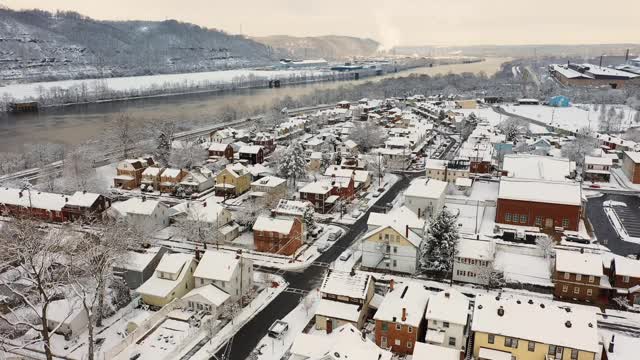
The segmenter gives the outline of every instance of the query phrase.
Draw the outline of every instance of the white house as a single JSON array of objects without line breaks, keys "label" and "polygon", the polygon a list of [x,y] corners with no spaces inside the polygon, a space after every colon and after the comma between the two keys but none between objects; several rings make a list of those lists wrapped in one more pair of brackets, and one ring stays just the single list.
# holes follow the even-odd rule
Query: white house
[{"label": "white house", "polygon": [[88,316],[82,305],[82,300],[78,298],[76,299],[64,299],[53,301],[50,303],[47,309],[47,328],[51,331],[68,336],[80,334],[88,324]]},{"label": "white house", "polygon": [[179,185],[187,189],[192,192],[197,193],[207,190],[211,188],[215,185],[215,179],[211,171],[203,167],[203,168],[191,170],[182,180]]},{"label": "white house", "polygon": [[141,295],[142,299],[146,304],[157,307],[163,307],[175,299],[179,299],[189,291],[194,288],[193,273],[195,271],[197,262],[193,255],[180,253],[165,253],[155,270],[155,274],[136,289],[136,292]]},{"label": "white house", "polygon": [[169,207],[157,200],[150,200],[143,196],[142,198],[134,197],[122,202],[115,202],[109,210],[109,213],[117,217],[122,217],[130,224],[145,232],[151,231],[163,228],[169,225],[169,218],[170,214]]},{"label": "white house", "polygon": [[378,347],[374,342],[369,339],[359,330],[351,324],[346,324],[334,330],[329,334],[311,334],[301,333],[296,337],[290,350],[291,355],[290,360],[341,360],[345,359],[360,360],[391,360],[393,354],[389,351]]},{"label": "white house", "polygon": [[217,319],[220,307],[224,305],[226,301],[230,298],[229,294],[213,285],[209,284],[204,286],[198,287],[193,289],[182,297],[183,304],[189,309],[195,311],[205,311],[211,314],[213,317]]},{"label": "white house", "polygon": [[412,360],[460,360],[460,351],[458,350],[440,346],[420,342],[416,342],[414,346],[414,351],[412,356]]},{"label": "white house", "polygon": [[205,252],[200,261],[193,275],[195,279],[195,286],[200,287],[212,284],[229,294],[232,300],[237,300],[247,292],[253,285],[253,280],[252,261],[243,257],[239,254],[211,250]]},{"label": "white house", "polygon": [[362,266],[367,268],[380,269],[411,274],[415,273],[418,265],[420,246],[422,239],[421,235],[424,225],[424,220],[418,218],[416,214],[406,207],[392,209],[389,213],[370,213],[368,220],[368,232],[361,238],[363,254]]},{"label": "white house", "polygon": [[427,217],[431,218],[441,211],[444,205],[446,192],[448,183],[440,180],[419,178],[412,181],[410,185],[406,190],[404,194],[405,202],[405,206],[412,210],[420,218]]},{"label": "white house", "polygon": [[453,280],[456,281],[476,284],[481,285],[488,285],[491,275],[494,270],[494,262],[495,254],[494,243],[489,241],[462,239],[458,240],[458,251],[454,258],[453,271]]},{"label": "white house", "polygon": [[466,331],[469,318],[469,299],[464,295],[458,291],[452,288],[448,288],[431,297],[425,315],[427,322],[427,329],[425,342],[441,346],[448,347],[460,350],[464,350],[466,345],[467,333]]}]

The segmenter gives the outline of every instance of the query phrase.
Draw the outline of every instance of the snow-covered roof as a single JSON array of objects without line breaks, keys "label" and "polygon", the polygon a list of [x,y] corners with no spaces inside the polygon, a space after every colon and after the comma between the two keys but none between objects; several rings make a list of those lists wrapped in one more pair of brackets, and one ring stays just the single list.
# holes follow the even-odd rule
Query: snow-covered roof
[{"label": "snow-covered roof", "polygon": [[275,232],[286,235],[290,234],[294,225],[294,220],[291,218],[276,218],[269,216],[259,216],[253,226],[253,231],[262,231]]},{"label": "snow-covered roof", "polygon": [[161,174],[165,168],[152,166],[154,167],[147,167],[142,173],[143,176],[157,176]]},{"label": "snow-covered roof", "polygon": [[[188,271],[190,262],[193,261],[193,255],[178,253],[174,254],[165,254],[161,260],[156,271],[160,271],[161,265],[167,269],[175,268],[175,264],[182,264],[179,274],[175,280],[165,278],[161,278],[157,276],[152,276],[135,291],[138,293],[144,295],[154,296],[164,298],[166,297],[175,290],[176,286],[182,282]],[[166,265],[162,265],[164,260]]]},{"label": "snow-covered roof", "polygon": [[445,193],[448,183],[443,181],[428,178],[426,179],[420,178],[412,181],[410,185],[405,191],[404,195],[406,196],[423,198],[432,199],[437,199],[441,197]]},{"label": "snow-covered roof", "polygon": [[640,163],[640,152],[632,151],[625,151],[624,154],[628,156],[634,163]]},{"label": "snow-covered roof", "polygon": [[250,184],[253,186],[275,187],[276,187],[286,182],[288,180],[273,176],[266,176],[262,178],[255,181]]},{"label": "snow-covered roof", "polygon": [[447,288],[435,295],[431,296],[425,315],[425,319],[447,322],[455,324],[466,325],[467,323],[469,311],[469,299],[464,295],[453,288]]},{"label": "snow-covered roof", "polygon": [[121,214],[125,215],[128,214],[151,215],[155,211],[157,207],[167,207],[164,204],[156,200],[145,199],[136,197],[127,200],[123,202],[116,202],[112,204],[112,208],[116,210]]},{"label": "snow-covered roof", "polygon": [[67,205],[71,206],[86,207],[91,207],[98,199],[101,195],[100,194],[92,193],[82,191],[78,191],[68,198]]},{"label": "snow-covered roof", "polygon": [[192,297],[196,296],[200,296],[207,300],[211,304],[215,305],[217,307],[223,304],[230,297],[229,294],[222,290],[211,284],[203,286],[193,289],[182,297],[183,300],[187,300]]},{"label": "snow-covered roof", "polygon": [[494,360],[511,360],[514,358],[513,357],[510,352],[504,351],[500,351],[498,350],[481,347],[479,351],[479,356],[481,359]]},{"label": "snow-covered roof", "polygon": [[217,251],[206,251],[202,257],[193,275],[195,277],[213,280],[226,281],[232,280],[231,279],[235,270],[239,265],[241,257],[233,253]]},{"label": "snow-covered roof", "polygon": [[340,296],[344,296],[356,299],[365,299],[370,286],[371,286],[371,276],[365,273],[357,271],[352,273],[333,270],[330,269],[324,278],[320,290],[321,292]]},{"label": "snow-covered roof", "polygon": [[503,178],[500,183],[498,198],[503,199],[545,203],[559,204],[580,206],[582,201],[580,183],[564,182],[555,182],[535,180],[527,180]]},{"label": "snow-covered roof", "polygon": [[335,318],[352,322],[356,322],[359,320],[362,309],[361,305],[330,300],[328,299],[321,299],[318,306],[316,310],[316,315],[327,316],[325,317]]},{"label": "snow-covered roof", "polygon": [[338,177],[349,178],[353,177],[355,182],[366,182],[369,178],[369,172],[364,170],[360,170],[344,169],[337,165],[332,165],[326,168],[324,176],[334,176]]},{"label": "snow-covered roof", "polygon": [[5,204],[23,207],[27,208],[31,206],[37,209],[42,209],[52,211],[60,211],[66,203],[66,196],[64,195],[51,193],[41,192],[34,189],[28,190],[23,190],[19,189],[2,187],[0,190],[0,204]]},{"label": "snow-covered roof", "polygon": [[182,169],[168,168],[162,172],[162,177],[166,177],[175,178],[179,177],[182,172]]},{"label": "snow-covered roof", "polygon": [[345,143],[343,143],[347,148],[352,149],[357,147],[358,146],[356,142],[350,139],[347,140],[343,142]]},{"label": "snow-covered roof", "polygon": [[562,250],[556,250],[556,271],[573,273],[577,274],[599,276],[603,276],[602,263],[602,259],[601,255],[592,253],[581,253],[576,251]]},{"label": "snow-covered roof", "polygon": [[581,65],[586,69],[587,69],[588,73],[592,74],[596,76],[611,76],[628,78],[629,79],[637,77],[638,75],[623,71],[612,68],[595,65],[593,64],[585,63]]},{"label": "snow-covered roof", "polygon": [[153,247],[146,250],[142,252],[134,251],[129,251],[116,263],[116,267],[126,269],[132,271],[143,271],[151,262],[157,255],[161,248],[159,247]]},{"label": "snow-covered roof", "polygon": [[313,211],[313,206],[310,202],[306,201],[301,201],[281,199],[276,206],[275,211],[279,214],[287,215],[302,216],[307,209],[312,209]]},{"label": "snow-covered roof", "polygon": [[[401,235],[406,237],[406,239],[418,248],[423,238],[416,233],[422,231],[425,223],[425,219],[420,219],[415,213],[405,206],[394,208],[387,213],[370,213],[367,222],[367,224],[371,230],[362,237],[367,238],[385,228],[390,227]],[[407,225],[409,228],[409,236],[407,236]]]},{"label": "snow-covered roof", "polygon": [[254,154],[258,154],[262,147],[258,145],[246,145],[248,146],[243,146],[237,151],[240,153]]},{"label": "snow-covered roof", "polygon": [[208,149],[210,151],[223,152],[231,145],[224,143],[212,143]]},{"label": "snow-covered roof", "polygon": [[608,360],[636,360],[638,357],[638,351],[640,348],[640,338],[630,336],[620,332],[616,332],[613,341],[612,353],[608,351],[612,340],[612,333],[606,332],[603,336],[604,349],[608,352],[606,354]]},{"label": "snow-covered roof", "polygon": [[492,242],[488,241],[465,239],[460,239],[457,244],[457,251],[456,257],[463,258],[482,260],[490,261],[494,259],[494,245]]},{"label": "snow-covered roof", "polygon": [[447,162],[446,160],[434,159],[426,159],[425,164],[425,168],[428,170],[445,170],[446,166],[447,166]]},{"label": "snow-covered roof", "polygon": [[302,333],[297,336],[291,347],[290,351],[295,357],[299,357],[303,359],[342,360],[348,359],[355,360],[389,360],[393,357],[390,351],[379,348],[372,340],[367,337],[362,336],[362,334],[356,327],[351,324],[345,324],[336,329],[330,334],[310,334]]},{"label": "snow-covered roof", "polygon": [[455,349],[442,346],[435,345],[419,342],[415,342],[414,347],[414,351],[412,356],[412,360],[460,360],[460,351]]},{"label": "snow-covered roof", "polygon": [[503,170],[507,171],[509,177],[527,179],[558,181],[566,181],[566,179],[575,169],[575,163],[567,159],[562,158],[558,158],[528,154],[509,154],[504,156]]},{"label": "snow-covered roof", "polygon": [[470,178],[458,177],[457,179],[456,177],[455,185],[461,187],[471,187],[473,184],[473,180]]},{"label": "snow-covered roof", "polygon": [[551,66],[552,70],[553,70],[561,74],[565,77],[570,79],[575,78],[592,78],[572,69],[567,67],[567,65],[563,65],[553,64]]},{"label": "snow-covered roof", "polygon": [[173,274],[175,274],[179,272],[185,264],[194,257],[191,255],[180,253],[166,253],[161,259],[157,267],[156,266],[156,271]]},{"label": "snow-covered roof", "polygon": [[631,277],[640,278],[640,260],[636,260],[621,256],[612,254],[614,258],[615,264],[615,269],[616,275],[621,276],[627,276]]},{"label": "snow-covered roof", "polygon": [[66,298],[64,299],[52,301],[48,306],[47,311],[47,320],[52,321],[56,323],[61,323],[68,324],[72,322],[79,313],[83,311],[82,300],[79,298],[74,298],[70,299]]},{"label": "snow-covered roof", "polygon": [[[478,294],[475,299],[475,306],[472,324],[472,331],[499,335],[586,351],[597,353],[599,349],[596,309],[584,306],[572,306],[567,303],[562,302],[544,301],[542,304],[538,298],[534,300],[529,298],[503,294],[497,298],[494,294]],[[570,311],[565,310],[570,307]]]},{"label": "snow-covered roof", "polygon": [[[389,322],[412,326],[415,328],[419,326],[423,318],[429,299],[429,292],[420,283],[410,282],[397,283],[394,288],[387,293],[374,316],[374,319]],[[403,321],[403,309],[406,317]]]},{"label": "snow-covered roof", "polygon": [[585,161],[584,159],[585,164],[590,165],[611,166],[612,166],[613,163],[612,158],[608,157],[603,157],[585,156]]},{"label": "snow-covered roof", "polygon": [[225,210],[223,206],[210,200],[202,202],[189,201],[178,204],[170,209],[172,216],[179,215],[185,215],[188,220],[212,223],[216,223],[221,215]]},{"label": "snow-covered roof", "polygon": [[327,194],[333,189],[332,188],[330,181],[316,181],[308,184],[299,190],[300,193]]}]

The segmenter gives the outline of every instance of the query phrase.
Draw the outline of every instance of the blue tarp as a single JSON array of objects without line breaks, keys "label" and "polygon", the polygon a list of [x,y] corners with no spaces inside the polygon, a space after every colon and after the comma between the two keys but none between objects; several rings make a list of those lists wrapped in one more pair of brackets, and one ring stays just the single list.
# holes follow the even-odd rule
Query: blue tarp
[{"label": "blue tarp", "polygon": [[564,96],[555,96],[550,99],[549,104],[550,106],[559,107],[569,107],[570,105],[570,101],[568,97]]}]

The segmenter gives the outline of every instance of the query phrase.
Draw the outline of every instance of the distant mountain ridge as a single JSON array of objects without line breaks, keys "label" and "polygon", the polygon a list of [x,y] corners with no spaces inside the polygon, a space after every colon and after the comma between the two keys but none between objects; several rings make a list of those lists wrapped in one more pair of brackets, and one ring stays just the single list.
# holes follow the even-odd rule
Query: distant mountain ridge
[{"label": "distant mountain ridge", "polygon": [[257,37],[252,38],[255,40],[271,47],[277,53],[283,56],[299,59],[303,59],[322,58],[334,60],[339,59],[345,59],[356,56],[374,56],[381,45],[377,41],[370,39],[354,37],[330,35],[313,37],[298,37],[283,35],[273,35],[275,36]]},{"label": "distant mountain ridge", "polygon": [[52,13],[40,10],[16,11],[0,8],[0,80],[11,81],[29,81],[52,80],[83,77],[140,75],[147,74],[203,71],[269,64],[275,59],[269,47],[248,38],[173,20],[161,21],[102,21],[89,18],[73,12]]}]

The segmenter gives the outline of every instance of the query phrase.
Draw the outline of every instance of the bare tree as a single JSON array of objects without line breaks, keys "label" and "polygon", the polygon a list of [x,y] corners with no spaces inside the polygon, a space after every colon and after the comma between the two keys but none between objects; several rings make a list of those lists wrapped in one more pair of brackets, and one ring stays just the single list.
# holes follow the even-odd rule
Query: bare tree
[{"label": "bare tree", "polygon": [[178,234],[183,237],[188,241],[205,244],[206,243],[215,243],[218,247],[222,241],[222,237],[219,231],[220,226],[225,224],[220,224],[219,213],[214,222],[207,214],[215,210],[211,209],[208,209],[199,204],[187,204],[188,206],[185,214],[179,217],[175,224],[178,230]]},{"label": "bare tree", "polygon": [[578,130],[576,137],[574,140],[564,145],[561,150],[562,156],[567,158],[572,161],[581,166],[583,164],[585,156],[589,155],[596,149],[597,145],[592,133],[588,128],[583,128]]},{"label": "bare tree", "polygon": [[180,143],[180,146],[172,150],[170,155],[169,164],[173,167],[184,169],[191,169],[196,166],[200,166],[207,159],[207,151],[202,146],[196,142],[187,141]]},{"label": "bare tree", "polygon": [[63,162],[62,183],[63,190],[68,192],[85,190],[88,191],[98,192],[99,190],[95,169],[91,166],[93,160],[91,151],[88,146],[78,146],[72,148],[67,151]]},{"label": "bare tree", "polygon": [[105,130],[104,138],[110,146],[113,146],[119,152],[120,152],[125,159],[130,157],[137,142],[141,140],[141,133],[139,128],[133,125],[133,120],[127,115],[123,114],[123,115],[118,116],[111,126]]},{"label": "bare tree", "polygon": [[370,122],[366,122],[362,123],[358,123],[353,129],[352,127],[349,137],[352,140],[358,145],[360,150],[364,153],[375,147],[380,146],[384,141],[385,136],[381,128],[377,126]]},{"label": "bare tree", "polygon": [[529,131],[529,124],[523,120],[518,118],[509,117],[501,122],[497,127],[506,135],[506,140],[510,142],[516,140],[517,136],[525,133]]}]

